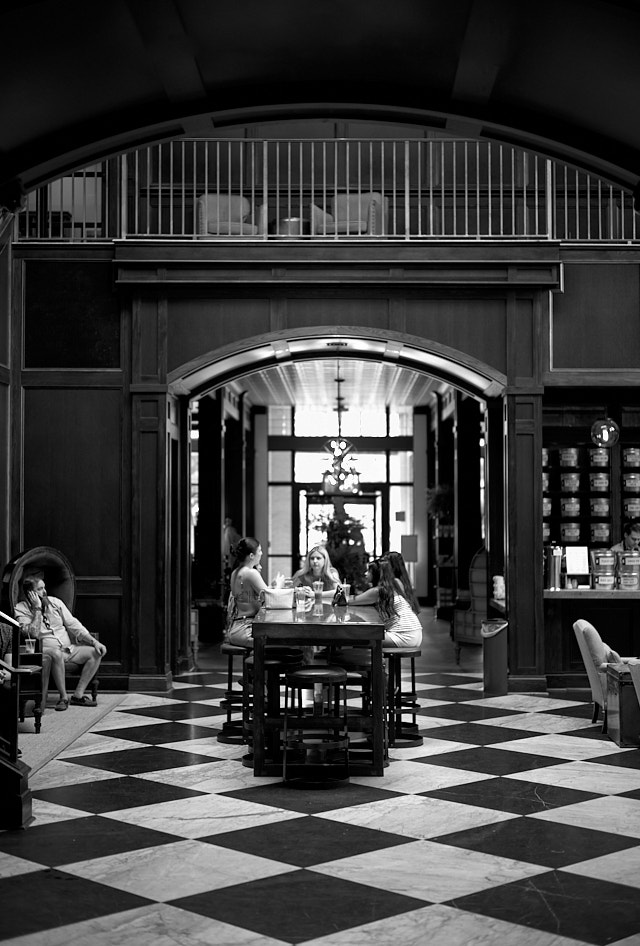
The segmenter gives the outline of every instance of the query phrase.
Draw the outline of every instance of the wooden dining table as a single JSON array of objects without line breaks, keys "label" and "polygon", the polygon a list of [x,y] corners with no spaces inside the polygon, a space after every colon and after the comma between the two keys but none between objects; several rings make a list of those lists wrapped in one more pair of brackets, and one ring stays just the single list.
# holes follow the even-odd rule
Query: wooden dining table
[{"label": "wooden dining table", "polygon": [[370,655],[371,691],[371,748],[370,761],[359,760],[350,764],[351,775],[383,776],[386,762],[386,739],[385,688],[383,654],[384,626],[377,611],[372,607],[334,607],[329,603],[316,603],[310,599],[304,611],[261,609],[253,619],[254,665],[253,718],[253,771],[256,776],[281,774],[281,763],[267,758],[265,750],[267,721],[265,710],[265,649],[268,644],[297,647],[313,645],[324,647],[349,647],[355,645],[367,649]]}]

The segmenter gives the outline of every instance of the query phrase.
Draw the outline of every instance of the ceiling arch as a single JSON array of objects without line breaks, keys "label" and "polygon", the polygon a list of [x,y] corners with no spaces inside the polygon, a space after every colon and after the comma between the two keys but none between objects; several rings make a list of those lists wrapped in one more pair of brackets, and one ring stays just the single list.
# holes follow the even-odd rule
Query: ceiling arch
[{"label": "ceiling arch", "polygon": [[[405,369],[427,376],[442,385],[450,385],[477,398],[487,398],[502,394],[507,380],[503,373],[451,347],[394,331],[380,330],[368,335],[363,329],[346,327],[337,335],[333,329],[292,329],[255,337],[242,344],[234,344],[219,348],[175,369],[168,376],[169,389],[175,394],[195,398],[224,385],[259,372],[263,375],[273,369],[293,364],[327,359],[334,363],[336,359],[362,361]],[[377,407],[383,406],[378,393]],[[260,388],[254,383],[255,391]]]},{"label": "ceiling arch", "polygon": [[148,141],[184,135],[207,136],[213,128],[270,117],[283,118],[316,114],[366,116],[433,126],[455,134],[505,140],[577,163],[631,189],[640,179],[640,55],[640,5],[634,0],[538,0],[534,5],[505,0],[363,0],[219,0],[112,0],[101,5],[80,0],[5,0],[0,15],[0,32],[3,36],[4,94],[0,101],[0,205],[12,206],[24,192],[70,169]]}]

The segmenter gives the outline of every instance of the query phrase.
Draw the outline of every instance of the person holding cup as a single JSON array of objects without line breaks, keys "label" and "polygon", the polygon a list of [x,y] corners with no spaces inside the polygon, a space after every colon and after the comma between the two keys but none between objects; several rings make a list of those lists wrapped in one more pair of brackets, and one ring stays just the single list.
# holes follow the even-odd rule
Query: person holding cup
[{"label": "person holding cup", "polygon": [[[340,583],[340,579],[337,570],[332,566],[328,552],[323,546],[317,545],[308,552],[302,567],[293,575],[293,586],[306,588],[309,597],[314,597],[325,592],[333,593]],[[320,589],[319,582],[323,583]]]}]

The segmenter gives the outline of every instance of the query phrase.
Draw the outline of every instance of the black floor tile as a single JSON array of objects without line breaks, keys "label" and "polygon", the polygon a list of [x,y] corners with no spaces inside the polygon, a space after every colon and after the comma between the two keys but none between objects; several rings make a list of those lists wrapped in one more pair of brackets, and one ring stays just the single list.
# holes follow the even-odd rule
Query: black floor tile
[{"label": "black floor tile", "polygon": [[134,708],[127,710],[127,714],[168,720],[175,720],[196,719],[200,717],[209,717],[226,714],[226,710],[212,704],[190,703],[186,701],[173,704]]},{"label": "black floor tile", "polygon": [[211,758],[196,754],[173,749],[154,746],[145,746],[138,749],[132,749],[66,758],[66,763],[114,772],[124,775],[131,775],[187,766],[200,765],[213,761]]},{"label": "black floor tile", "polygon": [[417,758],[413,760],[418,763],[455,768],[492,775],[501,776],[559,764],[566,760],[519,752],[481,746],[458,751],[443,753],[423,758]]},{"label": "black floor tile", "polygon": [[174,742],[210,738],[215,745],[215,730],[210,727],[198,726],[197,723],[192,724],[173,721],[166,723],[151,724],[120,729],[100,730],[100,735],[113,737],[141,743],[147,745],[160,745]]},{"label": "black floor tile", "polygon": [[[451,702],[461,702],[476,701],[482,699],[482,691],[461,688],[457,688],[453,686],[444,686],[442,687],[429,687],[419,694],[425,698],[440,700]],[[416,690],[420,691],[419,683]]]},{"label": "black floor tile", "polygon": [[609,753],[600,757],[591,758],[587,761],[595,763],[635,769],[640,769],[640,751],[636,750],[629,751],[622,751],[619,753]]},{"label": "black floor tile", "polygon": [[188,798],[203,794],[196,791],[145,779],[138,779],[134,777],[121,777],[111,779],[38,790],[33,792],[33,798],[42,800],[58,805],[96,814],[155,804],[183,798]]},{"label": "black floor tile", "polygon": [[572,717],[591,720],[593,712],[591,704],[576,701],[575,705],[568,706],[563,708],[556,708],[549,710],[543,710],[543,712],[548,715]]},{"label": "black floor tile", "polygon": [[269,785],[257,785],[251,788],[222,793],[226,796],[304,814],[312,814],[379,801],[395,797],[402,797],[401,793],[385,790],[382,786],[378,788],[351,783],[327,790],[305,789],[298,789],[279,783],[273,783]]},{"label": "black floor tile", "polygon": [[260,934],[294,944],[336,933],[349,928],[425,907],[427,902],[375,888],[321,875],[307,869],[244,884],[222,888],[215,891],[215,895],[208,893],[171,901],[174,906],[242,927]]},{"label": "black floor tile", "polygon": [[0,900],[4,905],[0,927],[0,939],[19,938],[55,928],[142,907],[151,902],[145,898],[56,870],[46,870],[21,876],[0,879]]},{"label": "black floor tile", "polygon": [[260,827],[231,832],[198,839],[238,851],[301,867],[306,867],[412,842],[411,838],[377,830],[310,817],[302,817],[297,820],[271,824]]},{"label": "black floor tile", "polygon": [[636,889],[559,871],[545,873],[522,881],[483,891],[450,901],[452,905],[462,909],[548,932],[560,937],[572,938],[599,946],[616,942],[637,933],[640,928],[640,898]]},{"label": "black floor tile", "polygon": [[481,723],[469,722],[456,725],[428,728],[428,724],[420,722],[420,730],[422,734],[432,738],[481,746],[534,737],[540,734],[529,731],[503,726],[482,725]]},{"label": "black floor tile", "polygon": [[467,830],[439,836],[433,840],[456,847],[513,859],[551,868],[559,868],[636,846],[638,841],[619,835],[525,817],[481,826]]},{"label": "black floor tile", "polygon": [[425,796],[523,815],[536,813],[600,797],[596,794],[538,783],[504,777],[457,785],[422,793]]},{"label": "black floor tile", "polygon": [[[224,691],[217,687],[196,684],[188,687],[182,687],[173,690],[171,695],[173,700],[180,700],[186,702],[196,702],[200,700],[222,699]],[[217,683],[222,681],[216,681]]]},{"label": "black floor tile", "polygon": [[[438,673],[416,673],[417,685],[421,682],[427,683],[433,686],[440,686],[445,687],[482,682],[482,678],[477,676],[447,672],[442,672]],[[482,690],[475,690],[476,698],[482,698]]]},{"label": "black floor tile", "polygon": [[25,832],[7,832],[0,835],[0,851],[46,866],[53,867],[149,847],[176,842],[176,836],[110,819],[102,818],[96,815],[58,822],[54,822],[38,826],[37,821]]},{"label": "black floor tile", "polygon": [[507,716],[516,716],[520,714],[479,705],[469,702],[445,703],[441,706],[434,706],[422,707],[418,712],[418,716],[456,720],[462,722],[496,718]]}]

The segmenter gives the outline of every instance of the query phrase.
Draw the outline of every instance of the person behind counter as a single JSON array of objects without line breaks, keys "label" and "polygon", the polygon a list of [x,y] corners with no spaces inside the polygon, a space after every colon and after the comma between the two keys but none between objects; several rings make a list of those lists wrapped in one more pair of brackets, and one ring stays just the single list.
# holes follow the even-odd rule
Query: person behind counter
[{"label": "person behind counter", "polygon": [[225,632],[225,640],[229,643],[249,648],[253,648],[252,627],[252,618],[259,612],[264,599],[264,592],[268,587],[260,573],[260,563],[263,552],[260,542],[252,537],[243,537],[235,544],[235,558],[230,578],[230,595],[227,613],[227,622]]},{"label": "person behind counter", "polygon": [[623,536],[622,541],[612,546],[612,551],[631,551],[640,549],[640,519],[635,518],[627,521],[623,528]]},{"label": "person behind counter", "polygon": [[422,626],[402,586],[401,582],[394,574],[388,555],[369,563],[369,573],[371,588],[351,599],[355,605],[373,604],[385,623],[385,642],[400,647],[413,647],[420,646],[422,639]]},{"label": "person behind counter", "polygon": [[328,553],[323,546],[315,546],[309,551],[301,568],[294,574],[292,579],[294,587],[302,586],[309,589],[313,595],[313,583],[319,580],[323,581],[323,591],[334,591],[340,582],[339,574],[332,564]]}]

